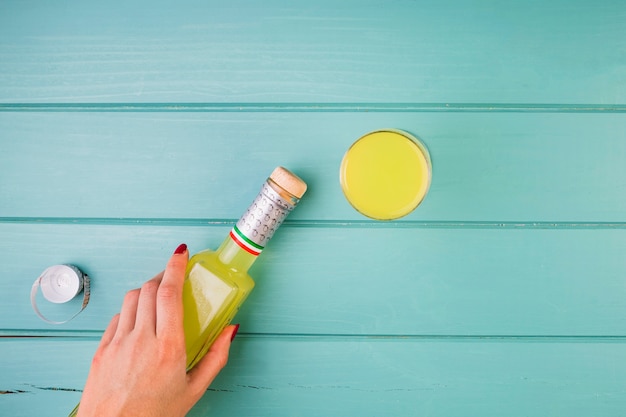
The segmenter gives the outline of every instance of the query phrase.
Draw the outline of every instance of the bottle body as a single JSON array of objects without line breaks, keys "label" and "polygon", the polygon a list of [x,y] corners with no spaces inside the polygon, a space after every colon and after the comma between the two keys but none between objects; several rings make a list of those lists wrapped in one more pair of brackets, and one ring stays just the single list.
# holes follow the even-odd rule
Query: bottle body
[{"label": "bottle body", "polygon": [[219,334],[231,321],[253,288],[255,283],[246,270],[239,270],[220,261],[220,251],[214,251],[206,250],[193,255],[189,261],[183,291],[184,319],[184,329],[187,354],[187,369],[192,368],[206,353]]}]

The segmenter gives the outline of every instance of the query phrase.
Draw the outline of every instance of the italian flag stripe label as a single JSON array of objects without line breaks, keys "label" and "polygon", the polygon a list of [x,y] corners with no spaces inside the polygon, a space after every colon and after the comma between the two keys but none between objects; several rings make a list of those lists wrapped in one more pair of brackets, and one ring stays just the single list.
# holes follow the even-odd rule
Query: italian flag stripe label
[{"label": "italian flag stripe label", "polygon": [[243,249],[253,255],[257,256],[261,253],[264,248],[263,246],[259,245],[252,241],[248,238],[235,226],[234,226],[230,233],[230,237]]}]

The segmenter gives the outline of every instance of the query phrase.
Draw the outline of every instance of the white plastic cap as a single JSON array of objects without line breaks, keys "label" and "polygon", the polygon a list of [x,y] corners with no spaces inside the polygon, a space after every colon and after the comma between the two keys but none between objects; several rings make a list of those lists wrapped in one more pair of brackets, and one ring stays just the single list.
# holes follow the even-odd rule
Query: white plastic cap
[{"label": "white plastic cap", "polygon": [[83,277],[81,272],[74,268],[68,265],[55,265],[46,269],[42,274],[40,278],[40,284],[42,293],[45,299],[54,303],[64,303],[69,301],[82,291],[83,287]]}]

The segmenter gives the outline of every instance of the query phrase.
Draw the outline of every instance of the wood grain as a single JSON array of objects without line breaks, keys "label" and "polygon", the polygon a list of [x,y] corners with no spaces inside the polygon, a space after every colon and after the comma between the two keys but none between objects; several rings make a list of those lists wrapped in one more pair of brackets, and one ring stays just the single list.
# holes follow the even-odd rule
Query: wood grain
[{"label": "wood grain", "polygon": [[134,2],[132,6],[120,0],[100,4],[65,1],[42,5],[27,1],[4,1],[0,7],[0,102],[248,102],[508,103],[625,104],[626,91],[624,43],[626,38],[623,3],[619,0],[603,1],[601,5],[588,1],[554,1],[530,0],[500,4],[489,1],[345,1],[319,0],[314,3],[271,0],[259,4],[248,1],[234,1],[225,6],[220,1]]},{"label": "wood grain", "polygon": [[[277,164],[287,166],[308,183],[308,193],[253,268],[258,286],[237,317],[242,326],[228,366],[190,415],[500,416],[620,416],[624,414],[626,227],[626,10],[622,0],[602,1],[372,0],[296,2],[243,0],[102,2],[7,0],[0,5],[0,413],[15,416],[65,416],[78,401],[101,330],[120,306],[124,293],[157,273],[178,243],[186,242],[192,251],[217,246]],[[362,218],[343,198],[337,176],[343,152],[361,135],[380,128],[404,129],[424,140],[433,159],[433,184],[422,206],[401,221],[381,223]],[[64,262],[76,264],[93,277],[92,301],[84,312],[66,326],[46,326],[31,310],[28,297],[31,284],[45,267]],[[77,305],[68,305],[54,312],[65,315]]]},{"label": "wood grain", "polygon": [[[355,140],[369,131],[387,127],[402,128],[422,138],[433,159],[433,182],[423,205],[403,220],[426,221],[530,223],[539,222],[623,223],[626,219],[626,119],[623,114],[451,113],[138,113],[0,113],[0,123],[7,135],[0,154],[0,217],[192,218],[234,220],[245,210],[275,166],[284,165],[309,183],[309,191],[290,219],[313,221],[360,221],[365,219],[346,202],[339,184],[339,166],[344,153]],[[224,192],[231,187],[238,192]]]},{"label": "wood grain", "polygon": [[[456,416],[479,415],[596,415],[619,416],[626,406],[623,394],[626,357],[623,341],[600,340],[580,342],[569,340],[521,341],[483,340],[439,340],[324,338],[288,337],[268,338],[239,335],[235,341],[227,367],[189,416],[223,416],[242,415],[271,416],[366,415],[437,415]],[[13,392],[0,397],[0,407],[16,416],[64,416],[78,400],[97,341],[43,339],[34,344],[32,339],[0,340],[0,390]]]},{"label": "wood grain", "polygon": [[[237,318],[250,332],[265,334],[394,335],[437,335],[622,336],[626,294],[622,279],[626,272],[621,256],[626,250],[626,230],[529,230],[378,228],[343,228],[295,227],[288,224],[281,228],[251,271],[258,285]],[[180,242],[186,242],[192,252],[219,245],[231,226],[188,227],[76,225],[0,225],[0,233],[6,239],[0,246],[0,271],[3,281],[0,303],[9,314],[0,315],[0,328],[5,334],[26,329],[30,335],[55,330],[102,331],[112,316],[118,312],[125,292],[140,285],[163,268],[164,261]],[[45,326],[31,310],[28,297],[31,283],[49,264],[75,263],[92,277],[92,300],[86,310],[74,321],[63,327]],[[43,301],[51,314],[64,315],[66,311]],[[78,310],[78,304],[66,308]]]}]

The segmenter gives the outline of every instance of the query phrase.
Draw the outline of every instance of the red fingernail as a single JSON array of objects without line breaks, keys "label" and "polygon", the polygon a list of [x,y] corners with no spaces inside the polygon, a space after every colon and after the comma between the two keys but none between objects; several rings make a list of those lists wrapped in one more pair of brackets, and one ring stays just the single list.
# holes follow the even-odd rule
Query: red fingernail
[{"label": "red fingernail", "polygon": [[236,324],[232,334],[231,337],[231,342],[235,339],[235,335],[236,336],[240,326],[239,324]]},{"label": "red fingernail", "polygon": [[187,245],[183,243],[178,246],[174,252],[174,254],[183,254],[187,249]]}]

